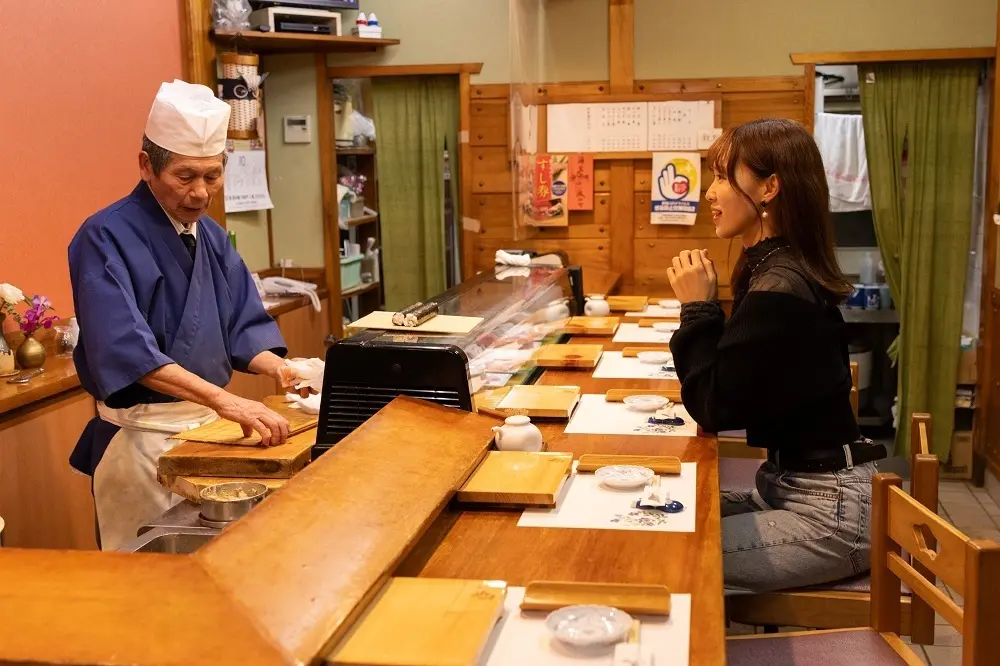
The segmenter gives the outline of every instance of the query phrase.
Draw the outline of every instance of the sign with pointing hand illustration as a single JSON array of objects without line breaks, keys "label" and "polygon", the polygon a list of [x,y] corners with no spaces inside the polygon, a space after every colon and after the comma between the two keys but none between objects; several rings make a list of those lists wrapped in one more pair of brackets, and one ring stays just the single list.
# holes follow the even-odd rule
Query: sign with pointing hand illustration
[{"label": "sign with pointing hand illustration", "polygon": [[652,159],[651,224],[694,225],[701,194],[700,173],[701,175],[700,154],[696,152],[688,153],[654,153]]}]

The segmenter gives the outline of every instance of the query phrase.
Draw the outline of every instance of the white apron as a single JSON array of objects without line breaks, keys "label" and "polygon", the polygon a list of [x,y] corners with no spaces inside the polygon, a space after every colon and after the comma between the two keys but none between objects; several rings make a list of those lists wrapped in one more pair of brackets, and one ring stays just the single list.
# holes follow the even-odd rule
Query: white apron
[{"label": "white apron", "polygon": [[94,473],[94,493],[102,551],[115,550],[136,537],[138,529],[156,519],[183,499],[160,485],[157,479],[157,463],[160,456],[178,443],[169,439],[172,435],[201,426],[219,418],[213,410],[190,402],[139,405],[126,409],[110,409],[102,402],[97,402],[98,412],[102,419],[121,428],[110,442]]}]

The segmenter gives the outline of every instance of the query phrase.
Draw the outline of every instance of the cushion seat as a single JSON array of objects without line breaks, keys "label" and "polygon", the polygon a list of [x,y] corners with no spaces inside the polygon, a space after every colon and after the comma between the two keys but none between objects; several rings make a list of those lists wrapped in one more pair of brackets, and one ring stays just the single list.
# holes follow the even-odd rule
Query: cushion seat
[{"label": "cushion seat", "polygon": [[813,666],[820,664],[824,666],[890,666],[907,663],[877,632],[869,628],[786,636],[775,634],[765,637],[727,640],[727,665],[732,666]]}]

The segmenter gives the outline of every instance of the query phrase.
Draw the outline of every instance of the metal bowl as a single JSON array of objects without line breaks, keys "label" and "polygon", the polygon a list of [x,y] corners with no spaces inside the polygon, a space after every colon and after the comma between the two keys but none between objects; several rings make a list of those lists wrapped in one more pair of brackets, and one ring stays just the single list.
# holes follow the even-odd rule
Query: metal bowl
[{"label": "metal bowl", "polygon": [[212,485],[201,490],[200,495],[201,500],[200,514],[203,519],[216,523],[226,523],[243,517],[266,496],[268,489],[263,483],[245,481],[247,482],[231,482]]}]

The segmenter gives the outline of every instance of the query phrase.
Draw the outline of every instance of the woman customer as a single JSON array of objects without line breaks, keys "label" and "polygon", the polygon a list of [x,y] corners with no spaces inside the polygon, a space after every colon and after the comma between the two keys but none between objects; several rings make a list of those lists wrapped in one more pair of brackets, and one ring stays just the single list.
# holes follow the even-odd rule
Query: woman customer
[{"label": "woman customer", "polygon": [[742,242],[744,250],[732,273],[734,300],[731,318],[727,320],[717,300],[716,267],[705,250],[686,251],[674,258],[667,275],[682,306],[681,325],[670,340],[686,410],[708,432],[745,429],[749,446],[767,448],[767,458],[756,474],[756,489],[722,494],[722,527],[724,578],[727,591],[757,592],[826,583],[868,571],[870,550],[871,477],[876,470],[874,461],[885,456],[885,448],[861,438],[850,402],[851,381],[845,325],[838,306],[852,291],[837,265],[828,210],[828,191],[822,159],[813,138],[802,125],[786,119],[760,119],[729,130],[708,151],[715,178],[706,195],[718,237]]}]

